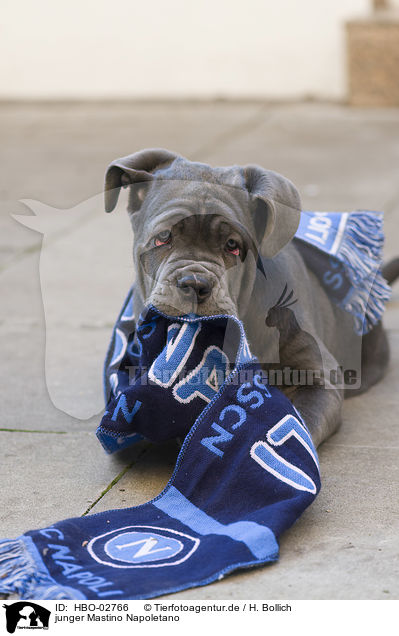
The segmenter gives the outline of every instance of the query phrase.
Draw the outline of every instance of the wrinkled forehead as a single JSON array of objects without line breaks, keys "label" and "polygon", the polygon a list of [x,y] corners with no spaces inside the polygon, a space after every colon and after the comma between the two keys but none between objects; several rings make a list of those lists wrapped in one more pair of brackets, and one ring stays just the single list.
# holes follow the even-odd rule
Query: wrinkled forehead
[{"label": "wrinkled forehead", "polygon": [[[249,210],[250,202],[248,193],[245,189],[232,185],[213,183],[205,183],[197,181],[177,179],[170,179],[166,180],[156,179],[148,185],[144,201],[140,211],[132,217],[135,229],[146,233],[162,223],[168,223],[174,225],[185,218],[196,215],[216,215],[222,217],[231,224],[241,226],[251,233],[253,229]],[[140,184],[131,186],[140,188]]]}]

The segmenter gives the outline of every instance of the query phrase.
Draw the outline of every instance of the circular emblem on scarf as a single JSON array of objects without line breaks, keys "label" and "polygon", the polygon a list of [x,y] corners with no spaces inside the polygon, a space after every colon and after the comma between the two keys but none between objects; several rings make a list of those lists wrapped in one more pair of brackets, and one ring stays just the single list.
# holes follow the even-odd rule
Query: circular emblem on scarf
[{"label": "circular emblem on scarf", "polygon": [[170,529],[151,526],[128,526],[97,536],[91,540],[87,547],[90,554],[97,562],[116,568],[131,568],[158,567],[176,565],[188,559],[198,547],[200,540],[189,535]]}]

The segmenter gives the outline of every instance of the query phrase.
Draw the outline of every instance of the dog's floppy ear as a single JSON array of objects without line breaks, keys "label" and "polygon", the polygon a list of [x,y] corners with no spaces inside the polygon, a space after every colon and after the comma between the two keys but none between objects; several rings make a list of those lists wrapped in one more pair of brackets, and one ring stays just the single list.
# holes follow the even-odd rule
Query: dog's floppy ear
[{"label": "dog's floppy ear", "polygon": [[261,255],[267,258],[271,258],[291,240],[298,228],[301,210],[301,204],[298,191],[290,181],[278,173],[264,169],[258,166],[249,165],[244,168],[245,182],[250,196],[258,249]]},{"label": "dog's floppy ear", "polygon": [[105,178],[104,196],[105,198],[105,208],[106,212],[111,212],[115,207],[117,203],[121,187],[126,187],[134,183],[150,181],[153,177],[152,173],[160,166],[165,163],[173,161],[178,155],[167,150],[159,148],[146,149],[136,153],[114,160],[108,167]]}]

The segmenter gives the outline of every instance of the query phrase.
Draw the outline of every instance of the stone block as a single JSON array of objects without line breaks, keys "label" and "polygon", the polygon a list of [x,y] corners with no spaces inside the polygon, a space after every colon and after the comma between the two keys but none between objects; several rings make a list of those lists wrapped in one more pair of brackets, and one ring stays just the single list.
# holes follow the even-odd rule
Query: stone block
[{"label": "stone block", "polygon": [[399,16],[389,12],[381,12],[376,14],[368,19],[351,21],[347,25],[347,44],[349,95],[349,103],[354,106],[392,107],[399,106]]}]

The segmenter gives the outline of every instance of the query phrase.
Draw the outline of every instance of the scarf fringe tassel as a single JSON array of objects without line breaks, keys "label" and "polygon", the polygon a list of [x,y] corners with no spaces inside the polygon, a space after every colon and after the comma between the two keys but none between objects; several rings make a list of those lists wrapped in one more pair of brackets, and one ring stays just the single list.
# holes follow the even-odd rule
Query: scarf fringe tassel
[{"label": "scarf fringe tassel", "polygon": [[353,288],[339,305],[345,310],[351,313],[355,319],[355,330],[360,335],[367,333],[381,320],[385,304],[391,296],[391,289],[381,273],[382,257],[382,250],[384,242],[383,225],[383,215],[366,211],[359,211],[349,214],[343,239],[337,253],[345,262],[345,270]]},{"label": "scarf fringe tassel", "polygon": [[76,599],[78,593],[78,598],[83,598],[77,590],[59,585],[43,570],[39,570],[38,565],[24,540],[20,539],[14,540],[6,540],[0,541],[0,594],[18,594],[21,599],[36,599],[40,600],[69,599]]}]

